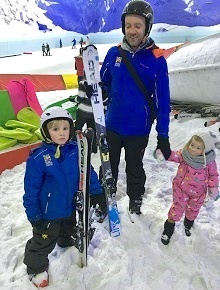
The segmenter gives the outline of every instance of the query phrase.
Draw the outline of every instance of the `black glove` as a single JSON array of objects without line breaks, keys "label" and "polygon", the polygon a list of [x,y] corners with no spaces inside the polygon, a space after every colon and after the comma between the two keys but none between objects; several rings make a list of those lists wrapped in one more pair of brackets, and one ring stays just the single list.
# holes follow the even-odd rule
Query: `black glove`
[{"label": "black glove", "polygon": [[31,220],[31,223],[32,227],[38,231],[44,230],[43,229],[45,225],[45,221],[41,219],[42,220],[40,220],[33,222]]},{"label": "black glove", "polygon": [[98,83],[102,91],[102,95],[103,103],[104,106],[107,105],[108,99],[109,94],[108,93],[104,88],[103,82],[101,81]]},{"label": "black glove", "polygon": [[106,198],[104,193],[100,193],[102,194],[91,194],[90,197],[90,205],[94,207],[98,204],[106,203]]},{"label": "black glove", "polygon": [[78,97],[83,98],[85,98],[85,94],[88,98],[91,98],[93,94],[93,89],[92,85],[88,85],[87,81],[85,80],[83,80],[79,82],[78,89]]},{"label": "black glove", "polygon": [[88,85],[87,81],[84,81],[84,85],[85,91],[86,94],[89,99],[92,97],[93,93],[93,89],[92,85]]},{"label": "black glove", "polygon": [[158,136],[157,138],[158,142],[157,143],[157,148],[155,149],[160,149],[163,155],[166,160],[170,157],[171,153],[170,145],[169,140],[169,138],[168,137],[164,137]]}]

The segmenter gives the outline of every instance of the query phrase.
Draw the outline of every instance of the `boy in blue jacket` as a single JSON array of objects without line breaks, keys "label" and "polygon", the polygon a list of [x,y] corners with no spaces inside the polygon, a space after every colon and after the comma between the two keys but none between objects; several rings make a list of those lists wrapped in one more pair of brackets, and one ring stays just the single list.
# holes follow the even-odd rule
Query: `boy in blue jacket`
[{"label": "boy in blue jacket", "polygon": [[[33,228],[33,237],[27,242],[25,250],[24,262],[27,266],[27,272],[34,285],[41,288],[47,286],[49,282],[48,271],[49,262],[48,256],[52,251],[57,243],[60,247],[77,246],[76,237],[77,232],[74,199],[75,194],[78,190],[79,180],[78,151],[77,143],[72,141],[74,124],[71,116],[67,111],[59,107],[53,107],[44,111],[41,117],[41,132],[44,140],[41,147],[34,150],[30,155],[27,161],[24,182],[24,189],[23,204],[25,208],[27,217]],[[91,204],[94,206],[99,203],[99,210],[103,211],[107,211],[105,196],[96,174],[93,168],[91,168],[91,178],[90,182]]]}]

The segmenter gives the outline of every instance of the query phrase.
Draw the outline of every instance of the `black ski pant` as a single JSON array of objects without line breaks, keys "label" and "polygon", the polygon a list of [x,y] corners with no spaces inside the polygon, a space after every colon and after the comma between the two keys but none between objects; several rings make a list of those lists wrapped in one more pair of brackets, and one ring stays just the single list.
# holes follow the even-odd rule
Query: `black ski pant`
[{"label": "black ski pant", "polygon": [[76,225],[76,218],[74,213],[72,217],[57,220],[49,221],[45,221],[43,225],[39,228],[33,227],[33,237],[29,240],[27,242],[25,250],[24,259],[24,263],[27,267],[27,274],[36,274],[41,273],[47,270],[49,265],[48,255],[52,252],[57,242],[58,244],[60,239],[64,240],[69,238],[70,236],[74,234]]},{"label": "black ski pant", "polygon": [[148,136],[122,136],[112,131],[107,130],[107,139],[109,147],[110,153],[110,157],[112,172],[114,178],[117,184],[119,166],[121,153],[121,149],[124,148],[125,152],[125,159],[126,165],[125,169],[126,173],[127,189],[127,193],[130,199],[135,199],[140,197],[144,194],[145,190],[145,185],[146,177],[145,172],[143,166],[143,159],[144,155],[148,142]]},{"label": "black ski pant", "polygon": [[77,129],[78,130],[82,130],[83,127],[86,123],[87,128],[92,128],[94,132],[94,136],[92,146],[92,151],[93,153],[97,153],[97,147],[96,132],[94,118],[90,118],[86,117],[82,111],[78,109],[76,115],[75,128],[74,126],[75,133]]}]

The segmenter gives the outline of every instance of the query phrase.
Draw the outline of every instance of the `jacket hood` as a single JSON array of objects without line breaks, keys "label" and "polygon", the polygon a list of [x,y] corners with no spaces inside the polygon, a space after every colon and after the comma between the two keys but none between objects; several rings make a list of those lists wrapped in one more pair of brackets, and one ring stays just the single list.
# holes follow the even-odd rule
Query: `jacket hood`
[{"label": "jacket hood", "polygon": [[210,132],[197,132],[195,135],[199,136],[203,141],[205,146],[205,153],[207,153],[211,151],[211,150],[215,150],[215,146],[212,136],[208,133]]}]

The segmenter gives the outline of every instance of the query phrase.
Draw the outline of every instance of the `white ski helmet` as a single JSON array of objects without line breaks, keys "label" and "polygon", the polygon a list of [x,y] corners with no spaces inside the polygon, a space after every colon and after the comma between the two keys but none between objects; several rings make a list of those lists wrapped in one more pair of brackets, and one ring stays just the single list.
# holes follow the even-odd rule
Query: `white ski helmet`
[{"label": "white ski helmet", "polygon": [[68,141],[73,138],[74,130],[74,123],[71,114],[66,110],[61,107],[54,106],[45,110],[42,114],[40,120],[40,128],[43,139],[48,143],[52,142],[51,141],[50,135],[47,128],[47,125],[50,121],[55,120],[66,120],[69,122],[70,126],[70,135]]}]

